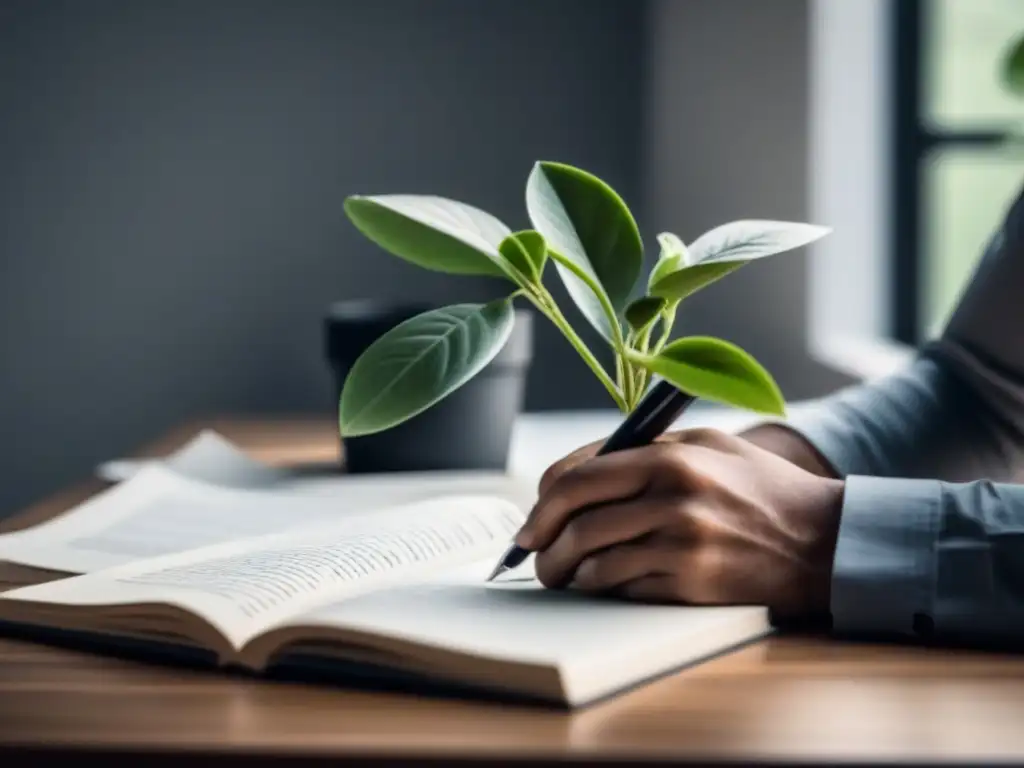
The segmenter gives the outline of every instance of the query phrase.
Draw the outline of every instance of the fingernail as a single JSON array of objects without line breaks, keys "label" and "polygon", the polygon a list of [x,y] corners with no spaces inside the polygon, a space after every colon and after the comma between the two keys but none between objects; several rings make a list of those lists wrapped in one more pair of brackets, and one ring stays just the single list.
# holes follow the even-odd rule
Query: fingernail
[{"label": "fingernail", "polygon": [[595,566],[593,561],[589,558],[583,560],[583,562],[579,564],[573,573],[572,579],[573,583],[578,585],[581,582],[585,582],[592,577]]},{"label": "fingernail", "polygon": [[517,534],[515,538],[515,543],[525,549],[529,549],[533,543],[533,535],[531,530],[524,526]]}]

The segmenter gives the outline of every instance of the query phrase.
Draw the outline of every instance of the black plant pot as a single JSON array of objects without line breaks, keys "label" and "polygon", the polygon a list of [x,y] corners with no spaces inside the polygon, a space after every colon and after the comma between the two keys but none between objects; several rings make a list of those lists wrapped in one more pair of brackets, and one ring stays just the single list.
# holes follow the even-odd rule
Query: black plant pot
[{"label": "black plant pot", "polygon": [[[405,422],[383,432],[345,439],[343,443],[343,458],[346,471],[352,473],[406,472],[450,470],[504,470],[507,466],[514,422],[522,409],[527,372],[532,359],[532,313],[517,309],[512,334],[504,347],[493,360],[472,379],[439,403]],[[338,402],[346,376],[359,355],[374,341],[396,325],[434,307],[409,305],[396,306],[370,301],[343,301],[331,306],[325,321],[326,355],[333,373],[335,407]]]}]

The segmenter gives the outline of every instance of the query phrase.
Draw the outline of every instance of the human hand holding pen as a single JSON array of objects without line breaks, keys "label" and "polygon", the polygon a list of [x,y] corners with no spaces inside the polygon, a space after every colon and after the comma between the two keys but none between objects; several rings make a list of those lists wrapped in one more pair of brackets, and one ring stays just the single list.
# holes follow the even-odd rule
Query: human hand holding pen
[{"label": "human hand holding pen", "polygon": [[700,604],[764,604],[784,615],[798,616],[827,609],[830,575],[844,485],[841,480],[814,474],[738,436],[707,429],[693,429],[665,435],[651,445],[595,457],[601,444],[589,445],[550,467],[541,481],[538,501],[515,542],[536,554],[536,574],[544,586],[611,594],[635,600]]}]

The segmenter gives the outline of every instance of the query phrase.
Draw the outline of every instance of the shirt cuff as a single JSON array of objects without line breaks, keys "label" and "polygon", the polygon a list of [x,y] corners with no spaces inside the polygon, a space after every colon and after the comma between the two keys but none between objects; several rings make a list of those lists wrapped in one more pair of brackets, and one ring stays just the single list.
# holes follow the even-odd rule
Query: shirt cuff
[{"label": "shirt cuff", "polygon": [[897,635],[918,635],[931,625],[936,575],[937,540],[941,511],[941,485],[938,481],[897,479],[854,476],[847,478],[831,583],[831,610],[833,631],[844,634]]}]

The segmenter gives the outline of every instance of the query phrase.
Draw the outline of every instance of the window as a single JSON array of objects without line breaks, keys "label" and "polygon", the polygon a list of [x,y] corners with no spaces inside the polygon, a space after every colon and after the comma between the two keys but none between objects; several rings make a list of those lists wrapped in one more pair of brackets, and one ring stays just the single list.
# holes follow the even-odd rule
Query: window
[{"label": "window", "polygon": [[986,244],[1024,180],[1024,143],[1010,141],[1012,127],[1024,123],[1024,102],[1005,91],[1000,80],[1000,64],[1010,45],[1024,30],[1024,0],[894,0],[890,6],[893,16],[890,27],[893,132],[892,265],[890,320],[896,340],[915,345],[938,331],[948,317]]}]

